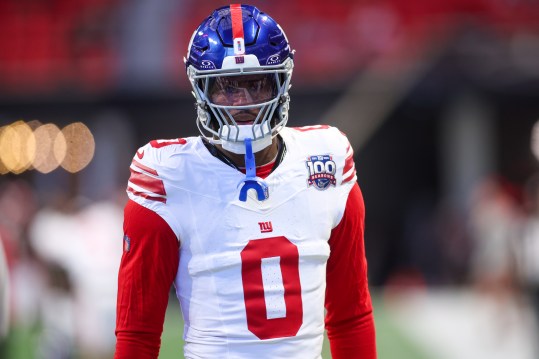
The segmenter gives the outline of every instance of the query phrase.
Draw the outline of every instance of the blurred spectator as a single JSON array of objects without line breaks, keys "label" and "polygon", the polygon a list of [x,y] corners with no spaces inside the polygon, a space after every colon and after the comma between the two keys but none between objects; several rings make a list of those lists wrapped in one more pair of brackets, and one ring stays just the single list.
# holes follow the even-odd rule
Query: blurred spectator
[{"label": "blurred spectator", "polygon": [[36,307],[27,300],[30,296],[19,294],[32,292],[33,288],[39,288],[34,279],[40,277],[32,275],[21,281],[19,275],[25,272],[26,264],[32,260],[32,254],[27,242],[27,229],[37,209],[37,202],[33,190],[27,182],[21,179],[4,181],[0,187],[0,238],[4,247],[10,279],[12,287],[12,302],[11,311],[13,311],[13,320],[24,322],[33,322],[32,314],[37,312],[30,307]]},{"label": "blurred spectator", "polygon": [[485,338],[489,346],[502,348],[507,344],[504,340],[509,340],[506,333],[522,327],[527,308],[520,303],[516,277],[516,263],[515,250],[517,246],[523,216],[519,200],[518,190],[504,178],[492,176],[484,179],[473,189],[469,217],[470,238],[472,242],[470,267],[471,283],[484,304],[485,320],[493,326],[490,335]]},{"label": "blurred spectator", "polygon": [[472,244],[471,263],[471,279],[479,288],[492,293],[508,290],[513,287],[515,276],[515,248],[519,233],[519,228],[522,217],[522,213],[511,186],[504,179],[489,177],[479,183],[473,193],[469,221]]},{"label": "blurred spectator", "polygon": [[54,263],[48,263],[45,268],[47,275],[47,285],[41,293],[39,302],[40,318],[40,324],[43,329],[38,341],[36,357],[40,359],[68,359],[75,358],[77,351],[76,345],[75,330],[76,324],[75,320],[76,316],[74,305],[74,295],[72,285],[67,272],[60,266]]},{"label": "blurred spectator", "polygon": [[9,287],[9,281],[7,265],[7,261],[4,250],[1,238],[0,236],[0,342],[7,335],[9,326],[9,300],[10,296]]},{"label": "blurred spectator", "polygon": [[[10,284],[9,313],[10,319],[8,331],[8,335],[12,334],[15,329],[32,327],[38,321],[38,312],[39,294],[43,286],[39,267],[35,261],[27,240],[27,228],[37,208],[37,202],[33,190],[27,182],[21,179],[7,179],[0,182],[0,241],[4,247]],[[9,337],[0,354],[10,357],[9,346]]]},{"label": "blurred spectator", "polygon": [[[44,323],[64,334],[63,337],[70,346],[68,333],[74,337],[75,344],[83,358],[106,358],[111,356],[114,348],[115,302],[117,287],[117,276],[110,273],[117,273],[119,259],[122,253],[122,220],[123,214],[120,206],[116,202],[102,201],[93,203],[81,208],[70,206],[63,208],[44,208],[37,213],[30,232],[32,244],[40,256],[49,263],[57,263],[48,269],[52,275],[48,290],[48,298],[42,307]],[[64,317],[59,320],[59,312]]]},{"label": "blurred spectator", "polygon": [[525,207],[527,216],[524,223],[521,241],[517,252],[519,274],[524,290],[529,296],[534,311],[537,328],[539,328],[539,174],[537,173],[530,177],[525,186]]}]

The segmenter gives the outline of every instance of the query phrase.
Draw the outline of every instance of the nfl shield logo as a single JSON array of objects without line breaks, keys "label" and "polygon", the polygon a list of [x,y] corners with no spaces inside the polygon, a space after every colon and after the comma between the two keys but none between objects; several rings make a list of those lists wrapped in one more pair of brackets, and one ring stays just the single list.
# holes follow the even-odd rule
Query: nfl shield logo
[{"label": "nfl shield logo", "polygon": [[324,190],[331,186],[335,186],[336,184],[335,171],[336,173],[336,164],[332,159],[332,155],[317,155],[313,156],[308,156],[306,163],[309,172],[308,183],[308,187],[313,186],[319,190]]}]

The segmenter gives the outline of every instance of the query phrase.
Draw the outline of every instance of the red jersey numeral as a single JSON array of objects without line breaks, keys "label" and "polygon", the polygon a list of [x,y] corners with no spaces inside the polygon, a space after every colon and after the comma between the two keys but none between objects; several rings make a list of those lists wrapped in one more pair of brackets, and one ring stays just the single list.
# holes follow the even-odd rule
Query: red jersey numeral
[{"label": "red jersey numeral", "polygon": [[[282,236],[250,240],[241,253],[242,265],[242,279],[248,329],[260,339],[282,338],[295,336],[301,327],[303,319],[303,308],[299,270],[299,254],[297,246],[285,237]],[[279,318],[268,318],[268,311],[266,306],[262,268],[262,258],[280,257],[279,265],[281,270],[284,292],[284,301],[286,309],[286,316]]]}]

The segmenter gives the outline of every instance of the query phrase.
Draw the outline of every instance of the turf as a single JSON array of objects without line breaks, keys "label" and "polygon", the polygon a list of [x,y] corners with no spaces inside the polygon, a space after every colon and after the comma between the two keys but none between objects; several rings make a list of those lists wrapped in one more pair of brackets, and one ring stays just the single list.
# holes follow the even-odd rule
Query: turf
[{"label": "turf", "polygon": [[[377,295],[373,292],[377,341],[378,359],[430,359],[417,344],[409,339],[403,330],[396,326],[388,312],[384,309],[384,305]],[[159,359],[183,359],[182,339],[183,333],[183,323],[178,305],[175,299],[171,299],[166,316],[161,349]],[[0,358],[19,359],[36,359],[36,353],[35,348],[38,340],[39,332],[38,328],[26,329],[18,327],[12,329],[7,341],[0,343]],[[322,359],[330,359],[329,345],[325,337]]]},{"label": "turf", "polygon": [[[378,359],[429,359],[419,346],[409,340],[405,333],[404,333],[396,327],[384,309],[382,301],[378,300],[376,295],[373,295],[377,338]],[[184,359],[182,347],[183,325],[178,305],[171,301],[167,312],[164,331],[162,339],[162,345],[159,359]],[[331,359],[327,337],[325,337],[322,355],[322,359]]]}]

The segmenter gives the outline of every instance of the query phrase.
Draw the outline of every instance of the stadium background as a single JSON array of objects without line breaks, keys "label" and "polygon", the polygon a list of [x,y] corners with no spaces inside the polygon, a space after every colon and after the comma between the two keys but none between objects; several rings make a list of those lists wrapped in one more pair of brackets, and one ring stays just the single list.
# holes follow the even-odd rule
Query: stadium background
[{"label": "stadium background", "polygon": [[[290,120],[291,127],[323,122],[340,127],[354,144],[356,165],[366,204],[366,244],[381,359],[539,358],[533,296],[539,286],[539,273],[534,266],[539,238],[534,226],[536,217],[537,125],[539,118],[539,5],[534,0],[423,0],[289,1],[251,1],[269,14],[283,26],[296,53]],[[5,0],[0,3],[0,237],[6,254],[10,283],[10,328],[0,347],[0,358],[109,358],[113,342],[115,278],[121,249],[121,212],[130,159],[136,149],[151,139],[197,135],[194,107],[182,60],[192,31],[213,8],[228,4],[221,1],[167,0]],[[181,323],[175,301],[171,298],[161,358],[179,357]]]}]

